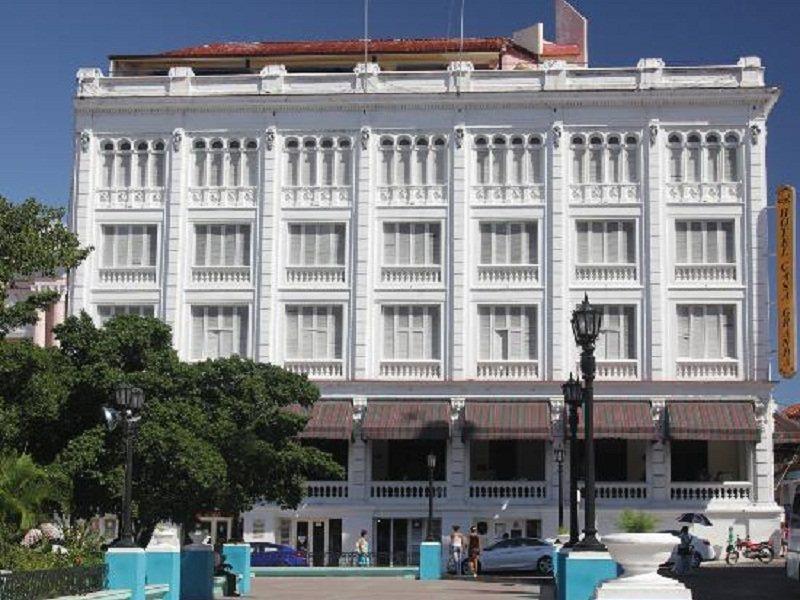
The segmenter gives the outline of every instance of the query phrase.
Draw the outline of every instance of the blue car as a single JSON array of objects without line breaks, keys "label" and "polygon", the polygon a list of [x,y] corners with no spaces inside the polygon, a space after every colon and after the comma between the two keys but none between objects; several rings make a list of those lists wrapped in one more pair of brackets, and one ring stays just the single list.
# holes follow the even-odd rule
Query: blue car
[{"label": "blue car", "polygon": [[308,566],[308,559],[306,553],[287,545],[262,542],[251,543],[252,550],[251,559],[251,566],[256,567],[272,567],[279,566],[302,567]]}]

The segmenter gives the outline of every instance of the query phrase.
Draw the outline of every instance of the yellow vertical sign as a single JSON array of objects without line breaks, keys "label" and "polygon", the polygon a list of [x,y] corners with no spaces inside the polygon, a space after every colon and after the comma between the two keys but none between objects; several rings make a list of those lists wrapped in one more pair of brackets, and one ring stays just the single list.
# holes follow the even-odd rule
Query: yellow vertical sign
[{"label": "yellow vertical sign", "polygon": [[778,362],[779,372],[785,378],[791,378],[796,374],[797,366],[796,314],[795,261],[795,208],[796,196],[794,187],[787,185],[778,187],[776,209],[776,225],[777,229],[776,248],[776,265]]}]

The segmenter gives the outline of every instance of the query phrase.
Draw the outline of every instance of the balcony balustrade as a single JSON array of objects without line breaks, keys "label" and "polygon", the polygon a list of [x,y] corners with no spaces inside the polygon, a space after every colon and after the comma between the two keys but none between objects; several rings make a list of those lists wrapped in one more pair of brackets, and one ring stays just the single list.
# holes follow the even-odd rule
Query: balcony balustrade
[{"label": "balcony balustrade", "polygon": [[99,283],[104,286],[125,288],[134,287],[150,287],[155,286],[157,279],[157,272],[155,266],[146,266],[144,267],[101,267],[98,272],[99,279]]},{"label": "balcony balustrade", "polygon": [[479,360],[477,366],[477,376],[479,379],[494,380],[535,380],[539,378],[539,366],[538,361],[511,361],[497,360],[493,361],[485,360]]},{"label": "balcony balustrade", "polygon": [[666,186],[667,202],[678,203],[742,203],[742,184],[737,182],[723,183],[682,183],[668,182]]},{"label": "balcony balustrade", "polygon": [[676,483],[670,484],[670,500],[678,502],[705,503],[713,500],[736,501],[751,501],[753,483],[744,481],[731,481],[729,482]]},{"label": "balcony balustrade", "polygon": [[488,205],[511,206],[540,204],[544,201],[545,193],[545,188],[543,184],[510,185],[496,184],[476,184],[473,191],[474,204],[479,205]]},{"label": "balcony balustrade", "polygon": [[633,380],[638,379],[638,360],[634,359],[596,359],[597,372],[596,377],[600,380]]},{"label": "balcony balustrade", "polygon": [[[647,483],[631,482],[595,482],[595,499],[602,501],[618,501],[623,503],[641,501],[647,500],[649,487]],[[580,485],[581,496],[585,497],[585,491],[582,481]]]},{"label": "balcony balustrade", "polygon": [[720,283],[735,283],[737,279],[737,270],[735,264],[727,263],[720,263],[716,264],[680,264],[675,266],[674,277],[676,283],[693,284]]},{"label": "balcony balustrade", "polygon": [[190,206],[194,208],[254,208],[256,204],[257,188],[253,187],[191,187],[189,191]]},{"label": "balcony balustrade", "polygon": [[343,377],[343,363],[341,359],[288,359],[284,361],[284,368],[293,373],[300,374],[305,374],[312,379],[337,379]]},{"label": "balcony balustrade", "polygon": [[381,283],[393,286],[440,286],[442,281],[442,269],[440,265],[386,265],[381,268]]},{"label": "balcony balustrade", "polygon": [[[408,501],[418,502],[428,498],[428,483],[420,481],[375,481],[369,487],[369,494],[370,498],[382,501],[395,501],[399,502]],[[434,482],[433,489],[434,499],[443,499],[447,497],[447,484],[444,482]]]},{"label": "balcony balustrade", "polygon": [[583,184],[574,184],[570,185],[570,203],[577,204],[589,205],[596,204],[638,204],[640,201],[640,187],[638,183],[587,183]]},{"label": "balcony balustrade", "polygon": [[739,368],[738,360],[734,359],[678,359],[676,363],[676,375],[678,379],[699,380],[729,380],[738,378]]},{"label": "balcony balustrade", "polygon": [[478,284],[485,287],[508,288],[514,288],[539,285],[539,265],[523,265],[519,264],[501,265],[488,265],[478,265]]},{"label": "balcony balustrade", "polygon": [[316,503],[325,502],[346,502],[349,497],[349,486],[347,482],[343,481],[309,481],[306,483],[305,494],[306,499],[310,500]]},{"label": "balcony balustrade", "polygon": [[251,269],[249,265],[243,266],[196,266],[191,269],[192,283],[204,286],[221,287],[241,287],[248,286],[251,281]]},{"label": "balcony balustrade", "polygon": [[348,208],[352,201],[352,188],[348,186],[299,186],[293,187],[285,186],[281,192],[281,204],[283,208],[296,209],[343,208]]},{"label": "balcony balustrade", "polygon": [[471,481],[468,487],[468,501],[473,502],[491,501],[498,500],[502,501],[509,500],[519,501],[516,503],[544,503],[547,498],[547,482],[541,481]]},{"label": "balcony balustrade", "polygon": [[293,286],[314,287],[330,287],[342,285],[346,283],[346,269],[344,265],[316,265],[312,266],[286,266],[286,283]]},{"label": "balcony balustrade", "polygon": [[637,280],[637,266],[633,264],[596,264],[592,265],[575,265],[575,280],[582,283],[602,285],[610,283],[635,283]]},{"label": "balcony balustrade", "polygon": [[159,209],[164,206],[165,194],[164,188],[131,188],[125,189],[104,188],[97,190],[97,209]]},{"label": "balcony balustrade", "polygon": [[380,376],[390,379],[429,380],[437,380],[441,378],[441,362],[438,360],[412,360],[382,360],[380,364]]},{"label": "balcony balustrade", "polygon": [[447,204],[447,186],[443,185],[383,185],[378,187],[378,203],[380,206],[393,207],[443,206]]}]

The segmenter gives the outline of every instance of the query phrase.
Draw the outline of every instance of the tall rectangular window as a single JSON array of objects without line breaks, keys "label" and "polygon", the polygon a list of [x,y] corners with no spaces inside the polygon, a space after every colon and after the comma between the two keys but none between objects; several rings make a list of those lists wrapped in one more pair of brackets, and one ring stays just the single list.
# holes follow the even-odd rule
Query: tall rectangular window
[{"label": "tall rectangular window", "polygon": [[345,225],[341,223],[294,223],[289,225],[289,259],[288,264],[292,266],[310,266],[345,265]]},{"label": "tall rectangular window", "polygon": [[246,266],[250,264],[250,225],[222,224],[218,225],[195,225],[195,266]]},{"label": "tall rectangular window", "polygon": [[439,223],[416,223],[400,222],[400,223],[383,223],[384,244],[383,265],[441,265],[441,240]]},{"label": "tall rectangular window", "polygon": [[596,358],[609,360],[622,359],[635,359],[637,354],[636,349],[636,332],[635,307],[630,305],[602,305],[603,313],[601,331],[597,340],[596,351]]},{"label": "tall rectangular window", "polygon": [[675,226],[676,235],[675,240],[676,264],[710,264],[735,263],[735,249],[734,224],[733,220],[725,221],[718,221],[704,220],[702,221],[676,221]]},{"label": "tall rectangular window", "polygon": [[537,239],[537,225],[535,221],[526,221],[522,222],[485,222],[480,224],[480,264],[484,265],[493,264],[538,264]]},{"label": "tall rectangular window", "polygon": [[389,360],[437,360],[441,357],[440,346],[440,319],[438,306],[384,306],[382,311],[384,324],[383,358]]},{"label": "tall rectangular window", "polygon": [[248,344],[248,306],[191,306],[191,358],[195,360],[214,359],[235,355],[246,356]]},{"label": "tall rectangular window", "polygon": [[288,359],[341,359],[343,343],[342,306],[286,306],[286,354]]},{"label": "tall rectangular window", "polygon": [[146,304],[142,305],[97,305],[97,312],[100,322],[103,325],[111,319],[117,316],[124,315],[136,315],[144,317],[153,317],[155,313],[155,306],[151,304]]},{"label": "tall rectangular window", "polygon": [[678,329],[678,357],[682,359],[714,359],[737,358],[736,339],[735,307],[731,305],[678,305],[677,309]]},{"label": "tall rectangular window", "polygon": [[537,339],[536,306],[482,306],[478,308],[479,330],[479,357],[483,360],[537,360]]},{"label": "tall rectangular window", "polygon": [[102,225],[102,266],[110,268],[119,267],[155,266],[157,250],[157,225]]},{"label": "tall rectangular window", "polygon": [[596,220],[592,221],[576,221],[577,241],[577,264],[633,264],[636,260],[635,226],[633,221],[607,221]]}]

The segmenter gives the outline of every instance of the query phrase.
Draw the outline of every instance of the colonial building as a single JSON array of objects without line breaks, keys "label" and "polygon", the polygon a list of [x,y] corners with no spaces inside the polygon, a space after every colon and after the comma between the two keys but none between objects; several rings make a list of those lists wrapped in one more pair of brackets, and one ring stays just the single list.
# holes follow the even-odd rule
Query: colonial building
[{"label": "colonial building", "polygon": [[637,508],[657,514],[666,530],[681,512],[704,510],[715,523],[709,535],[720,545],[731,523],[740,534],[765,539],[777,528],[780,512],[773,498],[773,430],[768,331],[766,121],[779,91],[766,85],[760,59],[748,56],[728,65],[671,67],[654,57],[618,69],[586,66],[585,21],[560,1],[556,42],[544,41],[540,24],[503,39],[443,39],[370,41],[366,55],[361,41],[216,44],[145,56],[113,56],[109,72],[80,69],[75,102],[75,169],[70,219],[82,242],[97,247],[71,281],[71,312],[86,310],[100,322],[121,312],[157,316],[172,326],[176,350],[188,361],[236,354],[278,364],[316,380],[322,392],[303,437],[332,452],[348,472],[344,481],[309,481],[306,498],[296,511],[258,505],[244,519],[247,540],[289,543],[309,550],[317,562],[330,553],[350,550],[363,527],[383,562],[411,561],[426,528],[426,454],[435,454],[435,530],[476,524],[484,536],[556,535],[558,486],[556,450],[562,447],[564,420],[560,384],[578,367],[569,314],[585,293],[604,309],[596,391],[598,505],[600,533],[612,531],[621,508]]},{"label": "colonial building", "polygon": [[27,298],[30,294],[45,291],[57,291],[62,295],[46,309],[38,311],[36,322],[13,330],[4,338],[12,341],[27,340],[39,346],[46,347],[55,346],[59,344],[53,332],[54,327],[64,322],[67,300],[65,295],[67,288],[67,277],[65,273],[52,278],[42,277],[36,277],[16,283],[9,291],[7,302],[9,306]]}]

